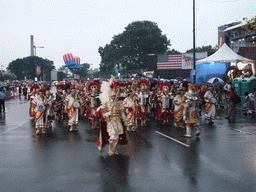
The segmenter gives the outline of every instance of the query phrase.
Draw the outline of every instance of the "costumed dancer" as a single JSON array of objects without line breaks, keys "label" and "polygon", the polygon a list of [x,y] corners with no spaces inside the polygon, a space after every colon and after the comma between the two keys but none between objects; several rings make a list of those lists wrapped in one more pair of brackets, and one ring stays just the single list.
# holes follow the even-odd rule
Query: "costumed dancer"
[{"label": "costumed dancer", "polygon": [[174,99],[173,101],[174,107],[174,125],[175,127],[186,128],[184,127],[183,114],[184,106],[186,99],[185,100],[183,89],[178,89],[177,94]]},{"label": "costumed dancer", "polygon": [[58,84],[57,87],[57,91],[55,95],[54,108],[54,110],[56,114],[56,120],[59,121],[63,121],[64,117],[63,110],[64,112],[64,96],[63,91],[65,87],[64,84]]},{"label": "costumed dancer", "polygon": [[161,120],[162,113],[162,109],[161,109],[162,107],[161,98],[161,94],[160,87],[162,83],[163,85],[163,82],[159,82],[157,85],[155,92],[155,119],[157,120]]},{"label": "costumed dancer", "polygon": [[80,116],[83,117],[84,117],[85,113],[86,114],[89,107],[89,97],[87,93],[87,85],[85,85],[85,87],[83,89],[81,96],[80,103],[81,101]]},{"label": "costumed dancer", "polygon": [[44,92],[46,100],[45,107],[45,128],[52,128],[52,122],[55,118],[55,116],[53,110],[53,99],[54,99],[52,94],[50,92],[50,88],[49,86],[45,86],[44,88]]},{"label": "costumed dancer", "polygon": [[200,117],[202,115],[202,111],[203,107],[205,104],[204,96],[206,92],[206,88],[205,85],[202,85],[198,93],[199,98],[200,102],[200,112],[199,110]]},{"label": "costumed dancer", "polygon": [[208,120],[209,124],[214,124],[213,119],[215,118],[216,112],[216,108],[215,106],[216,100],[213,94],[213,86],[210,86],[204,96],[204,99],[206,103],[205,104],[205,118]]},{"label": "costumed dancer", "polygon": [[155,117],[156,115],[157,101],[157,90],[154,86],[152,89],[151,97],[150,95],[151,110],[151,115]]},{"label": "costumed dancer", "polygon": [[65,121],[66,126],[68,126],[68,122],[69,120],[67,112],[67,110],[65,110],[65,101],[67,97],[71,94],[71,84],[70,82],[66,82],[64,89],[65,89],[64,98],[63,96],[64,100],[64,104],[63,115],[63,121]]},{"label": "costumed dancer", "polygon": [[41,87],[37,84],[35,84],[31,86],[30,90],[31,94],[28,96],[28,100],[30,100],[30,107],[29,111],[30,117],[36,118],[35,117],[35,105],[33,104],[33,100],[38,96],[38,92],[40,88]]},{"label": "costumed dancer", "polygon": [[137,127],[136,109],[137,105],[136,107],[137,104],[135,96],[131,90],[130,89],[127,93],[128,95],[124,100],[123,102],[126,110],[125,112],[127,121],[127,130],[130,131],[135,131]]},{"label": "costumed dancer", "polygon": [[35,106],[35,122],[36,134],[42,134],[40,133],[46,134],[45,121],[45,105],[47,105],[46,97],[44,96],[44,92],[41,88],[39,91],[39,96],[33,99],[33,103]]},{"label": "costumed dancer", "polygon": [[117,87],[119,88],[119,92],[118,99],[119,100],[123,101],[126,97],[127,96],[126,89],[126,83],[118,83],[118,86]]},{"label": "costumed dancer", "polygon": [[149,102],[150,92],[148,90],[150,83],[149,81],[144,80],[140,80],[137,84],[137,88],[141,90],[137,92],[137,96],[139,100],[138,105],[138,107],[137,118],[141,120],[141,126],[145,126],[146,124],[147,119],[150,113],[150,107]]},{"label": "costumed dancer", "polygon": [[79,123],[78,118],[79,120],[79,110],[80,106],[79,99],[77,95],[76,90],[73,86],[71,89],[71,94],[66,97],[65,102],[65,111],[67,112],[68,120],[68,124],[70,127],[69,131],[71,132],[74,131],[78,131],[77,128],[77,127]]},{"label": "costumed dancer", "polygon": [[126,93],[129,91],[134,91],[136,90],[132,90],[132,85],[134,84],[130,81],[126,83]]},{"label": "costumed dancer", "polygon": [[162,92],[160,95],[159,99],[161,99],[161,105],[160,103],[161,108],[161,112],[160,110],[161,116],[162,121],[163,119],[163,124],[165,124],[172,120],[172,102],[171,93],[170,95],[171,88],[170,84],[166,83],[162,83],[160,87],[160,91]]},{"label": "costumed dancer", "polygon": [[89,108],[86,115],[85,120],[86,121],[90,121],[92,124],[92,129],[95,129],[97,126],[97,122],[96,111],[99,106],[100,106],[99,99],[99,95],[100,85],[96,82],[91,82],[88,86],[88,90],[90,93],[89,97],[90,99],[90,103]]},{"label": "costumed dancer", "polygon": [[199,104],[198,95],[196,91],[196,87],[195,86],[191,84],[188,88],[188,92],[185,94],[186,100],[186,102],[184,106],[183,115],[186,126],[186,132],[185,137],[191,137],[191,128],[194,127],[196,131],[196,136],[199,136],[201,132],[199,127],[197,124],[199,121],[200,116],[199,113]]},{"label": "costumed dancer", "polygon": [[[102,151],[102,148],[108,141],[109,145],[109,150],[108,154],[111,156],[117,154],[116,150],[118,142],[120,144],[128,144],[125,132],[124,126],[127,126],[127,122],[126,117],[124,111],[124,106],[122,101],[118,101],[117,94],[118,96],[117,89],[117,82],[114,81],[114,77],[112,77],[109,82],[103,82],[100,97],[102,104],[101,108],[103,116],[106,122],[105,127],[103,123],[100,128],[100,132],[99,139],[98,143],[100,152]],[[107,132],[108,134],[105,133]]]}]

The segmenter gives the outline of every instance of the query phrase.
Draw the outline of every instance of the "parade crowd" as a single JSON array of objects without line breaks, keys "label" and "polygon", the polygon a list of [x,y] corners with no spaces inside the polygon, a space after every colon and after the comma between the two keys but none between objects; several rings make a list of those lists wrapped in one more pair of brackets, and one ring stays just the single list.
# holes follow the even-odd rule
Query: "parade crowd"
[{"label": "parade crowd", "polygon": [[[87,121],[91,123],[92,129],[99,129],[99,137],[97,143],[100,153],[104,146],[108,144],[109,148],[109,155],[117,154],[116,149],[118,143],[122,145],[127,144],[127,131],[135,131],[140,127],[146,126],[149,120],[155,119],[161,121],[163,125],[168,125],[172,126],[172,121],[176,128],[184,132],[184,136],[190,138],[194,134],[197,138],[201,132],[198,122],[203,113],[209,124],[214,124],[214,120],[216,113],[216,108],[223,110],[228,110],[228,119],[233,122],[235,118],[237,100],[235,89],[229,84],[221,88],[208,85],[197,85],[186,82],[182,82],[174,84],[163,82],[154,82],[144,79],[134,82],[130,81],[125,83],[117,80],[112,76],[111,79],[102,81],[102,83],[96,82],[88,82],[72,83],[68,81],[59,82],[50,86],[41,87],[39,84],[35,83],[30,87],[30,93],[28,97],[30,104],[29,114],[35,121],[36,134],[40,135],[48,133],[52,127],[52,121],[61,121],[68,127],[70,132],[74,132],[78,131],[79,121]],[[56,93],[50,89],[56,85]]]}]

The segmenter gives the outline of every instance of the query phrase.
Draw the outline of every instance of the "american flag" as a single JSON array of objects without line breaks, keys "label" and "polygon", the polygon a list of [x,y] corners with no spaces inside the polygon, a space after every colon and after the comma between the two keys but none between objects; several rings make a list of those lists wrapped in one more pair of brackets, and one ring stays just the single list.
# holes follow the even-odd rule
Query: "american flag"
[{"label": "american flag", "polygon": [[157,70],[171,70],[182,69],[182,54],[174,54],[170,55],[158,55]]}]

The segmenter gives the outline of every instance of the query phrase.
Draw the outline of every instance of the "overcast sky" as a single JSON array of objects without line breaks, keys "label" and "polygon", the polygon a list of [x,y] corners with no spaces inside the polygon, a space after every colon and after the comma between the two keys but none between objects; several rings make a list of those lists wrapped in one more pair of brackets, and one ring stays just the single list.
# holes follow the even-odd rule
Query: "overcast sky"
[{"label": "overcast sky", "polygon": [[[20,58],[30,56],[30,35],[34,35],[34,46],[44,46],[44,48],[36,48],[36,55],[53,61],[56,69],[65,64],[62,56],[66,53],[70,53],[81,58],[81,63],[90,63],[92,68],[98,68],[101,60],[98,51],[99,46],[104,46],[110,42],[113,36],[123,32],[125,28],[130,22],[148,20],[157,23],[163,34],[166,34],[172,45],[169,49],[175,49],[182,52],[192,48],[193,44],[193,0],[0,0],[0,65],[8,66],[11,61]],[[244,17],[251,18],[256,15],[256,0],[196,0],[196,46],[217,45],[218,41],[218,26],[238,21],[242,21]]]}]

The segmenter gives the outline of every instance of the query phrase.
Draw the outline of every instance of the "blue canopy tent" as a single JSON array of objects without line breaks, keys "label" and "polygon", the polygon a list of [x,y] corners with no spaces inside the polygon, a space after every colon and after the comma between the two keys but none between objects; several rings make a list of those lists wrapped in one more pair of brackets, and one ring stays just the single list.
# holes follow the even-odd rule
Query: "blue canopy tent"
[{"label": "blue canopy tent", "polygon": [[[206,82],[213,77],[218,77],[222,79],[225,77],[228,72],[230,68],[230,63],[204,63],[196,65],[196,84],[208,83]],[[191,70],[190,79],[193,79],[193,70]]]}]

